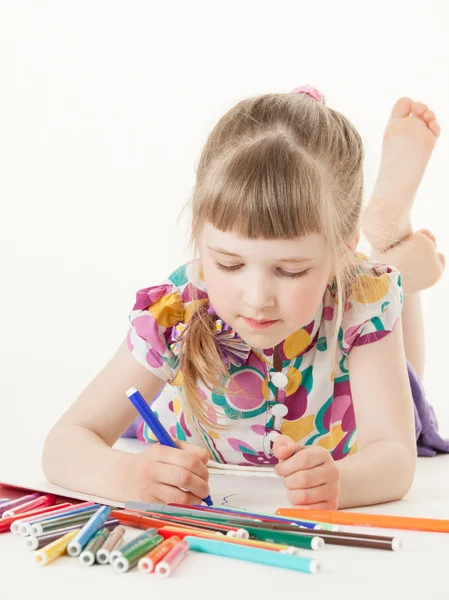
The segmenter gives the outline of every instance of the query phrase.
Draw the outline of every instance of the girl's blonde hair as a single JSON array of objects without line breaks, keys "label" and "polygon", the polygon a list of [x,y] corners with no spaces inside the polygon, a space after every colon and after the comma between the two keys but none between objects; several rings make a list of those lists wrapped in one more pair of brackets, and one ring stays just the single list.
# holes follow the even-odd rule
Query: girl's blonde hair
[{"label": "girl's blonde hair", "polygon": [[[332,358],[335,367],[338,336],[346,301],[355,273],[354,252],[347,248],[356,241],[362,204],[364,151],[361,136],[345,116],[306,94],[289,93],[285,94],[269,94],[245,99],[229,110],[218,122],[207,139],[198,164],[192,199],[185,207],[192,207],[192,222],[190,244],[197,257],[202,229],[207,221],[218,229],[248,239],[293,239],[315,233],[323,235],[333,261],[334,287],[338,304]],[[223,392],[228,372],[214,340],[213,317],[207,313],[208,304],[199,302],[180,338],[182,385],[189,411],[205,424],[220,429],[210,414],[210,408],[199,395],[197,381],[201,380],[210,390]]]}]

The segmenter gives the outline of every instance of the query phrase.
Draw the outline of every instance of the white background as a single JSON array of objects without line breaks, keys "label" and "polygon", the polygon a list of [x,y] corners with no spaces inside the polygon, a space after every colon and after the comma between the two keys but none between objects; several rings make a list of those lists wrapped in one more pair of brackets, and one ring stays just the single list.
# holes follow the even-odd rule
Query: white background
[{"label": "white background", "polygon": [[[1,401],[0,444],[17,442],[16,453],[36,452],[49,427],[111,356],[126,333],[136,289],[157,283],[188,258],[186,220],[176,220],[193,187],[196,162],[204,141],[219,117],[242,97],[269,92],[285,92],[306,82],[322,90],[328,104],[346,114],[361,132],[366,148],[365,203],[369,197],[378,165],[383,131],[394,101],[403,94],[427,103],[437,116],[443,130],[418,193],[413,215],[414,227],[428,227],[436,234],[441,251],[449,254],[448,218],[449,110],[449,8],[445,1],[376,3],[362,6],[359,2],[190,2],[186,3],[14,1],[1,0],[0,7],[0,230],[1,286],[0,303]],[[425,308],[427,365],[425,383],[431,403],[435,406],[444,435],[449,435],[449,399],[446,391],[449,281],[446,273],[436,287],[422,293]]]},{"label": "white background", "polygon": [[[188,258],[186,221],[176,222],[180,210],[191,193],[198,156],[208,133],[221,115],[243,97],[270,92],[286,92],[306,82],[322,90],[328,104],[350,117],[366,143],[365,202],[369,198],[380,156],[382,134],[393,102],[403,94],[424,102],[435,111],[443,130],[418,194],[413,215],[414,227],[428,227],[436,234],[441,251],[449,255],[448,185],[449,145],[449,8],[445,0],[411,1],[296,1],[156,2],[0,0],[0,354],[0,465],[39,460],[40,447],[47,430],[115,351],[127,331],[127,317],[138,288],[155,284]],[[307,595],[378,597],[388,587],[392,594],[414,598],[430,591],[430,581],[442,590],[444,574],[442,537],[406,535],[414,553],[394,556],[373,551],[331,551],[329,568],[318,581],[253,565],[239,566],[240,578],[235,580],[236,562],[203,557],[184,567],[177,579],[149,589],[170,597],[226,596],[247,594],[249,581],[256,595],[308,590]],[[447,273],[436,287],[422,294],[425,309],[427,365],[425,384],[444,434],[449,436],[449,399],[446,387],[449,283]],[[17,591],[18,578],[27,573],[20,583],[38,597],[61,596],[79,598],[79,584],[102,586],[106,581],[99,571],[66,570],[64,560],[48,570],[35,571],[19,546],[2,539],[2,555],[10,558],[4,565],[10,576],[5,589]],[[448,516],[443,474],[448,462],[438,458],[419,461],[420,485],[396,512]],[[135,574],[113,580],[118,598],[128,593],[128,582],[134,581],[135,593],[144,592],[143,581]],[[223,569],[229,576],[213,594]]]}]

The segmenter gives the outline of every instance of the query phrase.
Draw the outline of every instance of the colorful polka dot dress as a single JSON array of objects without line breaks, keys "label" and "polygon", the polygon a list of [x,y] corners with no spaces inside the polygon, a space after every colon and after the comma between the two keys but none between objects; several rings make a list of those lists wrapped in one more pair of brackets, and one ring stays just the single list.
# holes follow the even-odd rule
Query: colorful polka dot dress
[{"label": "colorful polka dot dress", "polygon": [[[331,353],[337,313],[336,285],[329,284],[312,321],[285,339],[279,346],[283,369],[274,369],[274,350],[252,348],[218,316],[210,305],[198,259],[179,267],[164,283],[137,291],[136,302],[129,316],[128,346],[134,357],[152,373],[167,383],[151,405],[173,438],[190,442],[206,448],[214,461],[242,465],[274,464],[278,461],[272,454],[272,442],[282,432],[304,446],[316,444],[328,449],[336,461],[356,451],[356,425],[352,402],[348,356],[353,347],[377,341],[392,331],[401,314],[403,298],[400,273],[391,266],[378,263],[357,252],[356,276],[345,306],[337,344],[338,369],[333,370]],[[178,337],[200,303],[206,304],[215,321],[215,338],[229,372],[225,394],[212,392],[198,380],[199,393],[213,409],[209,413],[218,423],[230,425],[227,429],[219,432],[201,423],[185,409],[183,394],[183,378],[180,366]],[[143,441],[155,441],[151,433],[141,422],[136,436]]]}]

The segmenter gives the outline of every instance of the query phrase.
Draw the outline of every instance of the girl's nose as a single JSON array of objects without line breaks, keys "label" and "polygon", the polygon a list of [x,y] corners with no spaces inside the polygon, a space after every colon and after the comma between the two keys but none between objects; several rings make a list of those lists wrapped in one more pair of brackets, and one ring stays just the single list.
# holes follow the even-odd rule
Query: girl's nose
[{"label": "girl's nose", "polygon": [[266,281],[252,278],[245,282],[245,288],[243,294],[244,303],[249,307],[253,314],[248,316],[252,317],[258,316],[259,311],[262,311],[266,307],[272,307],[275,303],[274,294],[271,285]]}]

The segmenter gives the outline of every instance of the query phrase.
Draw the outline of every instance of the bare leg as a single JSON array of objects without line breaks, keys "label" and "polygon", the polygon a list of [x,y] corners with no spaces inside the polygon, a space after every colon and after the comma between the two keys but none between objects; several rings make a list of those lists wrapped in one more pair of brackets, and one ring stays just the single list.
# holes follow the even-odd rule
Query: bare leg
[{"label": "bare leg", "polygon": [[401,271],[404,295],[402,318],[404,345],[406,357],[422,380],[424,372],[424,324],[419,291],[435,285],[445,268],[445,257],[436,251],[436,240],[430,231],[424,229],[413,233],[410,216],[414,198],[440,129],[434,115],[426,106],[403,97],[395,105],[384,135],[381,165],[371,199],[363,214],[362,225],[366,237],[372,246],[372,257],[380,262],[391,265]]}]

